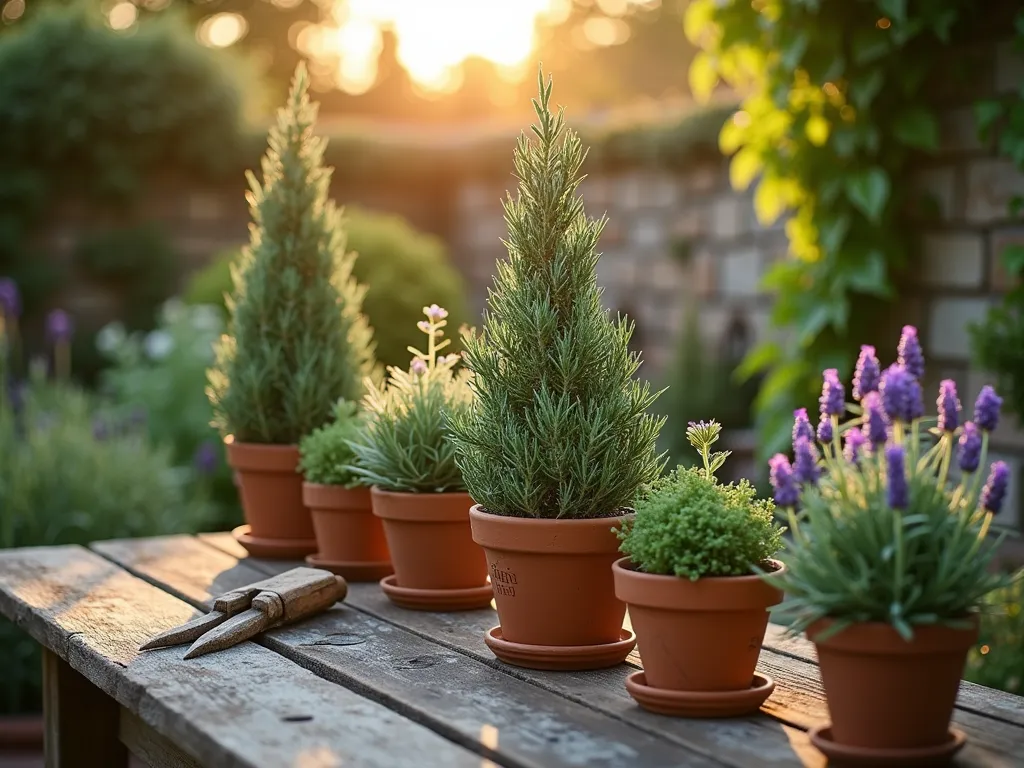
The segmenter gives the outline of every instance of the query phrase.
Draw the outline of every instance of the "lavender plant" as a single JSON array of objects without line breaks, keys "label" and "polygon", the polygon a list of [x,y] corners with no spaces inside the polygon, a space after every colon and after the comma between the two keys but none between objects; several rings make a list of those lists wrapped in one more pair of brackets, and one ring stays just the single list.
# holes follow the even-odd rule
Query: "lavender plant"
[{"label": "lavender plant", "polygon": [[[1000,538],[988,537],[991,521],[1004,502],[1009,474],[1004,462],[994,462],[985,481],[983,472],[990,433],[998,423],[1001,400],[988,385],[982,389],[975,404],[974,419],[961,425],[961,409],[954,381],[946,380],[940,385],[936,426],[925,419],[921,381],[925,361],[914,327],[906,326],[900,339],[897,361],[882,372],[873,347],[862,347],[853,381],[854,403],[846,403],[844,387],[835,370],[825,370],[817,434],[811,434],[806,413],[796,412],[792,461],[779,453],[768,462],[777,506],[785,509],[794,539],[783,557],[789,570],[781,579],[788,598],[778,610],[792,618],[790,630],[797,633],[823,617],[835,620],[829,635],[860,622],[887,622],[906,639],[912,639],[915,626],[934,624],[963,625],[983,606],[985,595],[1008,582],[1009,577],[989,571]],[[842,422],[848,410],[854,417]]]},{"label": "lavender plant", "polygon": [[422,493],[464,491],[466,486],[455,460],[455,449],[447,434],[445,419],[465,416],[473,400],[469,371],[465,369],[454,370],[461,357],[456,354],[439,354],[450,345],[450,340],[443,338],[448,312],[435,304],[422,309],[427,319],[416,325],[427,337],[427,349],[424,353],[414,347],[407,348],[414,354],[408,372],[393,366],[388,368],[388,381],[378,387],[367,381],[367,394],[363,400],[367,425],[359,437],[348,442],[356,460],[345,468],[366,483],[389,491]]}]

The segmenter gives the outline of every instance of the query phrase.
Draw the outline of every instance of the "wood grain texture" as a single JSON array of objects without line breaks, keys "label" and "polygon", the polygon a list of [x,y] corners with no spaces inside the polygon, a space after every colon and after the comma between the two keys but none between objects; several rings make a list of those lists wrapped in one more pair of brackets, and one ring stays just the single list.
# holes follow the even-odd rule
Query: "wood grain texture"
[{"label": "wood grain texture", "polygon": [[119,706],[120,713],[119,734],[121,742],[150,768],[201,768],[200,764],[180,749],[169,739],[161,735],[124,707]]},{"label": "wood grain texture", "polygon": [[[327,612],[293,626],[271,630],[259,642],[322,676],[371,696],[459,742],[473,745],[487,756],[511,766],[535,767],[594,766],[718,766],[719,762],[583,705],[537,688],[477,660],[344,605],[338,605]],[[93,543],[93,549],[133,572],[198,605],[209,603],[210,593],[235,581],[251,580],[261,572],[250,563],[214,549],[190,536]],[[351,585],[351,589],[365,587],[380,591],[376,585]]]},{"label": "wood grain texture", "polygon": [[17,623],[91,682],[203,764],[227,768],[257,766],[412,768],[480,768],[480,758],[392,711],[321,678],[250,642],[217,654],[183,663],[180,648],[138,653],[135,648],[149,635],[187,620],[195,611],[190,605],[142,581],[92,552],[74,546],[0,551],[0,612]]},{"label": "wood grain texture", "polygon": [[[824,765],[823,757],[810,745],[803,730],[829,720],[816,663],[799,658],[792,651],[813,645],[780,642],[780,651],[773,650],[767,643],[781,640],[782,628],[772,625],[757,669],[775,678],[777,688],[761,710],[772,718],[751,718],[745,721],[689,721],[653,716],[639,709],[626,694],[622,682],[632,669],[628,666],[596,673],[566,673],[555,676],[507,666],[496,660],[483,642],[483,632],[498,622],[493,611],[440,614],[409,612],[395,607],[372,585],[352,585],[348,603],[377,617],[440,642],[500,668],[513,675],[643,727],[651,717],[655,731],[736,765]],[[964,684],[953,721],[968,733],[971,740],[957,762],[957,766],[1008,766],[1020,764],[1019,755],[1024,754],[1024,731],[1010,718],[1000,716],[1007,711],[1013,713],[1012,696],[970,684]],[[229,535],[211,534],[199,538],[238,557],[246,554]],[[259,560],[248,561],[268,573],[290,565]],[[994,694],[990,704],[986,694]]]}]

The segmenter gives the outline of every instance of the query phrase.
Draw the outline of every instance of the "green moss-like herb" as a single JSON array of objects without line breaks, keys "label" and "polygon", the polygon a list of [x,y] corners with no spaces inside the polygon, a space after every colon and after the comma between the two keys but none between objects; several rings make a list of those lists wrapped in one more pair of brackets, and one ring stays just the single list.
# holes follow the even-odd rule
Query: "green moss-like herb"
[{"label": "green moss-like herb", "polygon": [[341,399],[335,407],[334,420],[317,429],[302,439],[299,446],[300,454],[300,467],[306,480],[311,483],[352,487],[360,484],[358,475],[348,466],[356,459],[349,442],[358,439],[362,425],[362,418],[355,404]]}]

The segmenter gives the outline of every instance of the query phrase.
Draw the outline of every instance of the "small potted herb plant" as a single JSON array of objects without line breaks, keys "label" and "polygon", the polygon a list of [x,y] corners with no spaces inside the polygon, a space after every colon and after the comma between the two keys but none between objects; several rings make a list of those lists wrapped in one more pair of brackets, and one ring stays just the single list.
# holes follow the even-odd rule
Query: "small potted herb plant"
[{"label": "small potted herb plant", "polygon": [[577,134],[564,130],[563,116],[550,111],[551,83],[541,76],[534,141],[523,134],[514,155],[520,195],[506,202],[509,260],[500,263],[481,332],[466,337],[466,358],[477,397],[473,406],[452,416],[450,423],[459,464],[471,495],[480,504],[471,511],[474,538],[486,551],[500,624],[484,637],[491,650],[505,662],[544,669],[589,669],[619,664],[636,644],[632,632],[622,629],[625,606],[615,595],[611,566],[619,556],[615,529],[620,526],[639,487],[659,477],[663,464],[654,447],[662,421],[648,414],[656,395],[634,377],[641,359],[627,347],[633,328],[624,318],[613,319],[601,305],[601,292],[596,283],[597,243],[604,221],[588,219],[577,191],[585,152]]},{"label": "small potted herb plant", "polygon": [[382,519],[395,573],[381,580],[382,589],[393,602],[404,607],[423,610],[462,610],[487,606],[492,598],[482,551],[472,541],[468,516],[472,502],[454,458],[454,449],[447,437],[444,417],[466,412],[473,398],[467,369],[456,370],[460,355],[439,353],[451,343],[443,338],[447,312],[436,305],[423,308],[426,319],[417,324],[427,337],[427,352],[409,347],[414,356],[408,371],[389,366],[389,379],[381,387],[369,386],[365,401],[366,425],[360,436],[350,444],[356,460],[349,468],[371,487],[373,514]]},{"label": "small potted herb plant", "polygon": [[647,487],[635,504],[636,514],[620,530],[621,551],[628,556],[613,564],[616,595],[627,604],[645,669],[627,678],[626,689],[641,706],[659,713],[697,717],[721,717],[755,712],[775,688],[772,679],[754,673],[769,616],[768,609],[782,600],[782,591],[774,583],[786,568],[772,558],[782,546],[782,528],[775,523],[773,502],[758,499],[750,482],[721,485],[714,476],[730,453],[710,451],[722,427],[714,421],[690,424],[686,432],[689,442],[701,455],[702,465],[693,469],[681,467]]},{"label": "small potted herb plant", "polygon": [[[941,764],[963,745],[964,735],[949,725],[967,653],[978,637],[978,613],[988,592],[1005,584],[1008,578],[989,569],[999,541],[985,538],[1006,494],[1009,473],[1004,462],[994,462],[985,481],[984,467],[989,435],[998,421],[1001,400],[989,386],[982,389],[975,404],[974,420],[961,424],[960,405],[953,380],[940,383],[937,420],[925,419],[920,380],[924,372],[924,360],[914,327],[904,327],[896,362],[882,373],[873,347],[863,347],[853,381],[854,404],[848,405],[836,370],[825,371],[818,431],[799,412],[794,432],[794,461],[777,454],[770,462],[776,505],[787,509],[794,541],[783,557],[789,569],[778,578],[789,598],[780,608],[792,619],[791,632],[805,631],[816,646],[832,723],[811,733],[813,743],[833,760],[892,765]],[[848,409],[856,416],[840,424]]]},{"label": "small potted herb plant", "polygon": [[253,556],[290,558],[312,554],[317,547],[310,515],[302,500],[302,479],[298,472],[298,440],[327,421],[338,398],[357,401],[363,394],[362,380],[374,372],[371,332],[360,310],[364,289],[351,277],[355,254],[347,253],[341,215],[328,198],[330,171],[322,165],[325,142],[312,134],[317,110],[307,96],[308,79],[304,67],[299,65],[286,106],[279,111],[262,164],[263,184],[250,173],[251,240],[232,269],[233,295],[229,297],[230,331],[217,345],[215,366],[209,373],[209,392],[217,424],[227,443],[227,458],[236,474],[247,524],[233,531],[237,539]]},{"label": "small potted herb plant", "polygon": [[362,416],[354,403],[340,400],[335,408],[334,420],[304,437],[300,443],[300,468],[304,474],[303,501],[310,510],[319,552],[306,558],[307,564],[329,570],[351,581],[377,581],[393,572],[381,521],[373,515],[369,488],[361,485],[359,476],[349,467],[355,458],[349,442],[358,438],[362,423]]}]

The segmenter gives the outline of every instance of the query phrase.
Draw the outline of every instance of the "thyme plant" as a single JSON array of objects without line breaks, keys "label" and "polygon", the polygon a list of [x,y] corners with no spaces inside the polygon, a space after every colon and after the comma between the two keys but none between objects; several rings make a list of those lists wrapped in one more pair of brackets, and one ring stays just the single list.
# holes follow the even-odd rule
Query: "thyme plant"
[{"label": "thyme plant", "polygon": [[448,312],[436,304],[422,309],[427,318],[416,325],[427,337],[427,352],[409,347],[414,356],[408,372],[393,366],[388,368],[389,379],[378,388],[368,381],[364,407],[367,417],[366,428],[358,438],[349,443],[356,460],[346,468],[368,485],[374,485],[389,491],[420,493],[465,491],[465,485],[455,459],[454,447],[448,438],[445,422],[446,415],[457,419],[468,411],[474,395],[469,385],[471,374],[467,369],[454,370],[461,357],[456,354],[438,354],[450,345],[450,339],[443,339]]},{"label": "thyme plant", "polygon": [[695,581],[700,578],[752,575],[756,566],[767,567],[768,561],[781,549],[783,529],[774,520],[774,504],[769,500],[759,500],[752,485],[746,480],[726,485],[719,484],[714,474],[724,463],[730,452],[711,452],[711,446],[720,439],[721,425],[713,421],[691,423],[686,431],[687,440],[701,456],[701,467],[679,467],[667,476],[655,481],[641,493],[635,505],[636,515],[632,520],[627,519],[619,533],[621,551],[629,556],[638,570],[651,574],[672,575]]},{"label": "thyme plant", "polygon": [[634,378],[641,359],[627,347],[634,326],[622,318],[613,320],[601,305],[601,293],[596,283],[597,243],[605,221],[587,218],[578,190],[585,153],[578,135],[564,127],[563,113],[550,111],[551,81],[540,76],[533,141],[524,133],[514,152],[520,194],[505,201],[509,259],[499,264],[480,333],[466,336],[466,364],[472,372],[476,403],[449,419],[458,461],[470,494],[487,511],[498,515],[543,518],[589,518],[614,515],[627,506],[640,486],[657,478],[664,464],[655,447],[662,420],[648,414],[655,397],[647,384]]},{"label": "thyme plant", "polygon": [[234,294],[228,301],[231,335],[223,336],[217,347],[215,365],[209,375],[208,393],[214,408],[217,427],[241,442],[292,444],[328,420],[338,398],[356,401],[362,396],[362,379],[374,372],[372,333],[360,310],[365,289],[351,277],[355,254],[347,252],[341,213],[328,197],[331,169],[323,167],[324,140],[312,134],[318,108],[309,102],[307,70],[298,66],[286,106],[279,111],[262,164],[263,184],[250,174],[251,240],[232,270]]},{"label": "thyme plant", "polygon": [[[909,641],[916,626],[933,624],[962,625],[983,606],[986,594],[1008,583],[1009,577],[990,571],[1000,538],[987,538],[993,515],[1001,510],[1010,474],[1004,462],[993,462],[986,481],[983,472],[990,434],[997,426],[1001,400],[989,386],[982,389],[975,404],[974,420],[961,424],[960,404],[954,381],[946,380],[940,384],[937,420],[925,419],[920,380],[924,373],[924,360],[914,327],[905,326],[896,362],[882,372],[873,347],[863,346],[853,382],[854,404],[846,404],[844,387],[835,370],[825,371],[818,430],[814,430],[801,408],[794,427],[794,461],[779,453],[769,461],[776,505],[786,509],[794,539],[784,558],[789,569],[781,581],[789,599],[779,608],[794,619],[790,629],[797,633],[823,617],[835,620],[829,635],[857,622],[885,622]],[[848,410],[856,415],[845,423],[839,422]]]},{"label": "thyme plant", "polygon": [[358,438],[362,427],[363,417],[354,403],[340,399],[335,406],[333,420],[303,437],[299,444],[300,456],[299,467],[307,482],[328,485],[338,485],[350,488],[360,485],[359,476],[349,468],[355,457],[349,442]]}]

